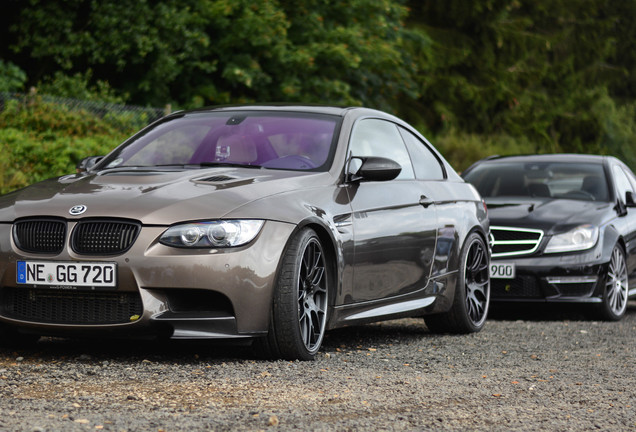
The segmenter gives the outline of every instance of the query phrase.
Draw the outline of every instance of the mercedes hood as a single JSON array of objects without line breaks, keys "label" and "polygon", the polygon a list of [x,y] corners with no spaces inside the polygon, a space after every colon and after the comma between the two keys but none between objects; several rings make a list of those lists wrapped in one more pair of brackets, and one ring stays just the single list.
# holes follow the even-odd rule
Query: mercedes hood
[{"label": "mercedes hood", "polygon": [[617,216],[611,203],[589,201],[539,198],[526,200],[506,198],[490,198],[486,200],[491,225],[541,229],[547,234],[563,232],[579,225],[586,224],[600,225],[606,223]]}]

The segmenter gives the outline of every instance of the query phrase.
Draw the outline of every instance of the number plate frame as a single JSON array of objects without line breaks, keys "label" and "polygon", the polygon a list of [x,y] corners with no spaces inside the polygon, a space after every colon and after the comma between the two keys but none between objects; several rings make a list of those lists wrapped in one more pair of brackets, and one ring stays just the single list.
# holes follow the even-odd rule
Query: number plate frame
[{"label": "number plate frame", "polygon": [[16,262],[16,282],[18,286],[31,287],[42,287],[62,289],[117,289],[117,262],[84,262],[54,261],[24,260]]},{"label": "number plate frame", "polygon": [[500,262],[496,261],[490,263],[489,269],[490,279],[514,279],[516,276],[516,268],[515,263],[509,262]]}]

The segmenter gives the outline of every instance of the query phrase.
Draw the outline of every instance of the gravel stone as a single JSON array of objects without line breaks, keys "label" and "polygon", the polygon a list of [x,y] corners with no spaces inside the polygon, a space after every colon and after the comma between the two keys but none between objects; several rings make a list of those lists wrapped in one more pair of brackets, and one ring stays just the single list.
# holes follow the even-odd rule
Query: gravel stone
[{"label": "gravel stone", "polygon": [[622,431],[636,428],[636,344],[636,303],[630,302],[626,317],[620,322],[589,321],[578,307],[496,308],[482,332],[469,335],[431,335],[421,319],[406,319],[329,331],[321,351],[314,362],[258,361],[247,348],[206,342],[180,342],[43,339],[28,347],[0,347],[0,431],[76,431],[332,431],[355,430],[400,431],[424,430],[441,431],[572,431],[587,430]]}]

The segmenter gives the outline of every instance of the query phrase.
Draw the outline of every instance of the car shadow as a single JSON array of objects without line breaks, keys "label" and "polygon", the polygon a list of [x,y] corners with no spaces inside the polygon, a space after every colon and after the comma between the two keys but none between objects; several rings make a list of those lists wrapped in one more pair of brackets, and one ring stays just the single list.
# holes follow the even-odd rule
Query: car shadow
[{"label": "car shadow", "polygon": [[218,362],[252,358],[250,346],[210,341],[141,340],[97,338],[93,339],[43,337],[33,343],[4,346],[0,347],[0,357],[20,357],[42,361],[83,361],[91,363],[113,362],[122,363],[161,362],[198,363],[205,359]]},{"label": "car shadow", "polygon": [[[219,341],[202,340],[188,341],[161,340],[98,339],[42,337],[38,342],[14,346],[0,346],[0,360],[21,357],[38,361],[82,361],[93,363],[113,362],[134,364],[146,361],[164,363],[177,362],[183,364],[191,363],[195,364],[205,361],[214,363],[263,360],[256,357],[250,345]],[[378,348],[389,345],[414,343],[423,337],[432,336],[422,319],[403,319],[349,327],[327,331],[320,351],[322,354],[342,351],[354,351],[360,349]]]},{"label": "car shadow", "polygon": [[[517,303],[495,302],[490,304],[490,309],[488,319],[506,321],[514,320],[535,321],[597,321],[599,318],[594,309],[596,305],[586,304],[554,303]],[[626,316],[636,316],[636,301],[630,300],[627,305]]]},{"label": "car shadow", "polygon": [[369,324],[346,327],[329,331],[325,336],[322,347],[323,352],[335,352],[343,350],[353,350],[374,348],[378,348],[395,344],[407,344],[416,343],[424,337],[429,337],[436,336],[428,330],[422,318],[406,318]]},{"label": "car shadow", "polygon": [[[113,362],[134,364],[146,361],[163,363],[177,362],[183,364],[199,364],[203,361],[215,363],[249,361],[261,360],[254,355],[250,345],[207,340],[189,341],[160,340],[98,339],[72,339],[43,337],[38,342],[15,346],[0,346],[0,361],[22,357],[39,361],[60,361]],[[321,353],[375,349],[396,344],[416,344],[424,338],[435,338],[440,336],[429,331],[422,318],[407,318],[363,325],[353,326],[327,331],[321,349]],[[491,307],[488,319],[500,321],[594,321],[589,305],[542,303],[538,304],[504,303],[493,303]],[[629,301],[625,319],[636,318],[636,301]]]}]

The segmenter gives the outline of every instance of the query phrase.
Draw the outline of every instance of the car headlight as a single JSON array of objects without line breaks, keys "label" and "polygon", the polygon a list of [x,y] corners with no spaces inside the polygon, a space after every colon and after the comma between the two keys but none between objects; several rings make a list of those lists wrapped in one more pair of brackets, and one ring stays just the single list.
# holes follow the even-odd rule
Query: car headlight
[{"label": "car headlight", "polygon": [[250,242],[258,235],[264,223],[264,220],[219,220],[217,221],[210,221],[175,225],[164,232],[160,238],[160,242],[165,245],[179,247],[204,248],[229,247],[241,246]]},{"label": "car headlight", "polygon": [[565,233],[555,235],[551,238],[546,247],[545,253],[568,252],[589,249],[595,245],[599,236],[599,231],[598,227],[592,225],[586,224],[577,227]]}]

